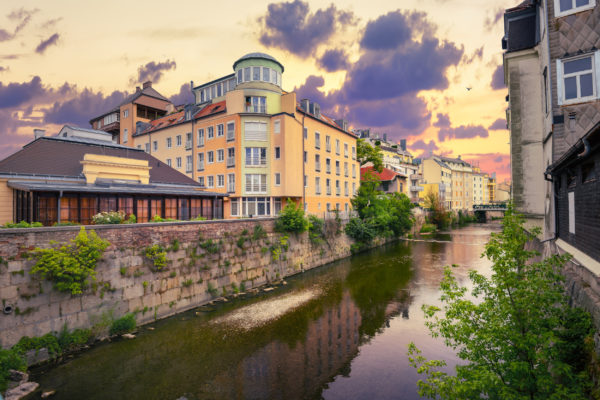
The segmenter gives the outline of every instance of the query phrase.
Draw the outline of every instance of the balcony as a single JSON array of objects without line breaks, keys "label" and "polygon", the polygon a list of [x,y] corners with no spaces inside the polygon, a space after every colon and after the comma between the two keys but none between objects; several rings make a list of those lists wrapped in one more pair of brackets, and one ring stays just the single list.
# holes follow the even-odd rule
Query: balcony
[{"label": "balcony", "polygon": [[266,158],[258,157],[247,157],[246,160],[246,166],[249,167],[265,167],[267,163],[267,162]]},{"label": "balcony", "polygon": [[424,187],[422,186],[410,186],[410,191],[413,192],[419,192],[424,190]]},{"label": "balcony", "polygon": [[235,139],[235,131],[228,131],[226,137],[226,139],[228,142],[236,140]]},{"label": "balcony", "polygon": [[251,113],[259,113],[266,114],[266,105],[247,105],[246,108],[246,112]]},{"label": "balcony", "polygon": [[198,164],[197,170],[200,171],[204,171],[204,162],[202,162]]},{"label": "balcony", "polygon": [[228,182],[230,183],[227,184],[227,192],[230,193],[235,193],[235,183]]},{"label": "balcony", "polygon": [[264,194],[267,192],[267,188],[266,183],[264,184],[248,184],[247,182],[246,187],[246,193],[251,194],[251,193],[260,194]]},{"label": "balcony", "polygon": [[186,141],[185,148],[185,150],[191,150],[192,148],[192,141],[190,140],[191,141]]},{"label": "balcony", "polygon": [[226,163],[227,167],[234,167],[235,165],[235,157],[227,157],[227,161]]}]

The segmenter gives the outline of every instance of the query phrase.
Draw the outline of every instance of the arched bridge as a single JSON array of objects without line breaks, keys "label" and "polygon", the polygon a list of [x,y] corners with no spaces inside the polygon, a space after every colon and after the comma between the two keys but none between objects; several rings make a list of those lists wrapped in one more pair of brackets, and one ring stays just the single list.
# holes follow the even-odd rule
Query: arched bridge
[{"label": "arched bridge", "polygon": [[473,205],[473,210],[475,215],[480,222],[484,222],[490,219],[494,219],[503,218],[504,214],[507,209],[507,203],[496,203],[494,204],[487,204]]}]

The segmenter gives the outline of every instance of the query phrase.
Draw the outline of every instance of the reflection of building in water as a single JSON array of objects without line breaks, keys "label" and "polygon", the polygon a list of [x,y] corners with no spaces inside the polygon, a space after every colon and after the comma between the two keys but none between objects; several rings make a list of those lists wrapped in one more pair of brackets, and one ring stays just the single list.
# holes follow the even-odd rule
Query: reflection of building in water
[{"label": "reflection of building in water", "polygon": [[231,382],[231,393],[223,397],[251,399],[265,398],[274,399],[300,399],[314,396],[316,392],[342,370],[347,368],[349,362],[354,358],[358,351],[361,317],[360,312],[352,300],[350,294],[346,292],[337,306],[324,311],[320,317],[310,323],[304,340],[291,346],[279,340],[273,341],[242,361],[228,372],[223,372],[234,376],[219,376],[214,380],[224,382]]}]

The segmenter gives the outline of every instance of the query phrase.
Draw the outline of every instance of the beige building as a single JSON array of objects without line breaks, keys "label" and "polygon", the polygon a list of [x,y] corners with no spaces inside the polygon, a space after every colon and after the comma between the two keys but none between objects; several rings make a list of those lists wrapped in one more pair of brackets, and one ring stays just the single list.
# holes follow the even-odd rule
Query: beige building
[{"label": "beige building", "polygon": [[422,175],[422,184],[425,189],[420,194],[420,199],[423,199],[426,194],[431,191],[437,194],[447,210],[451,210],[453,197],[452,186],[452,169],[437,156],[433,156],[422,160],[420,167],[420,171]]}]

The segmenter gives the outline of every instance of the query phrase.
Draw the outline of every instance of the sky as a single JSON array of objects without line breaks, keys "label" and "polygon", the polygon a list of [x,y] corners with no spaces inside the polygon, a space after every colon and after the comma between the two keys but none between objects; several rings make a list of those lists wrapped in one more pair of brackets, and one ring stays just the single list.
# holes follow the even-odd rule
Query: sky
[{"label": "sky", "polygon": [[54,134],[66,123],[87,127],[91,118],[111,108],[144,81],[152,79],[154,88],[177,104],[191,100],[190,81],[197,85],[231,73],[233,62],[245,54],[256,51],[271,54],[284,65],[283,90],[297,91],[297,99],[308,98],[319,103],[323,112],[335,118],[346,118],[352,127],[386,135],[392,140],[406,139],[410,151],[416,156],[435,154],[456,157],[472,162],[486,172],[496,172],[500,182],[510,178],[509,138],[505,117],[507,91],[503,82],[501,38],[503,34],[502,11],[518,4],[513,0],[353,0],[319,1],[298,0],[284,2],[223,0],[216,2],[182,0],[172,3],[161,1],[24,1],[0,3],[0,160],[33,139],[33,128],[47,129],[47,134]]}]

